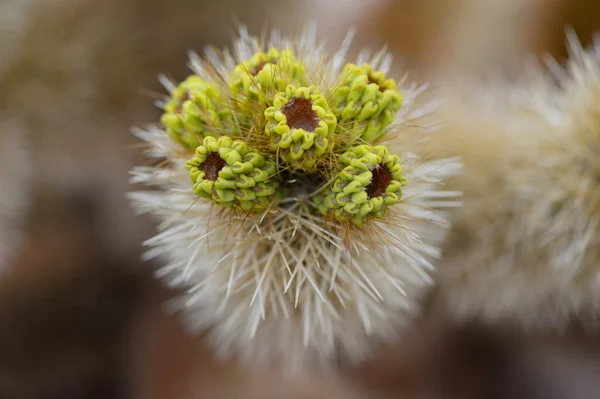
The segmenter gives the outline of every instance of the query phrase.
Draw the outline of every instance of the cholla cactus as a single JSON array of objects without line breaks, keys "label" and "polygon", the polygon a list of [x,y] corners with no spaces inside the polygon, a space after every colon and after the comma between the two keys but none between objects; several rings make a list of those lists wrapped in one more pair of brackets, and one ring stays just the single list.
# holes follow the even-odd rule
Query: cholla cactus
[{"label": "cholla cactus", "polygon": [[446,148],[454,142],[464,159],[467,173],[452,184],[465,192],[464,206],[457,214],[454,233],[448,243],[441,281],[446,302],[454,314],[460,317],[480,317],[489,321],[515,321],[527,327],[563,328],[573,319],[596,323],[600,305],[600,128],[600,45],[586,52],[571,35],[571,55],[565,69],[552,64],[555,75],[546,80],[546,74],[537,68],[527,83],[505,90],[494,87],[486,107],[482,108],[481,89],[474,101],[450,110],[447,137],[441,145]]},{"label": "cholla cactus", "polygon": [[334,147],[334,132],[336,125],[336,117],[331,112],[326,100],[320,93],[316,86],[297,88],[289,84],[284,93],[280,93],[275,96],[272,106],[266,109],[265,114],[267,122],[264,133],[271,138],[283,161],[292,166],[307,171],[315,171],[315,165],[320,158],[326,158]]},{"label": "cholla cactus", "polygon": [[[193,54],[191,64],[195,75],[219,89],[221,98],[231,98],[236,137],[219,130],[220,138],[206,137],[194,151],[156,127],[135,133],[149,144],[148,156],[158,159],[158,166],[134,168],[132,182],[145,184],[159,190],[131,193],[135,208],[161,218],[160,233],[145,244],[151,247],[146,257],[162,256],[166,264],[159,273],[175,285],[188,287],[187,294],[173,303],[184,310],[190,326],[207,331],[220,355],[237,354],[245,361],[277,360],[294,367],[328,360],[339,354],[356,361],[367,354],[372,342],[393,338],[419,308],[419,298],[431,282],[430,273],[438,253],[436,247],[447,225],[441,208],[456,205],[456,193],[437,191],[440,184],[461,165],[454,159],[421,162],[423,143],[429,132],[422,119],[432,108],[418,106],[417,99],[422,90],[414,85],[404,88],[405,103],[396,116],[393,134],[384,136],[382,124],[364,139],[377,138],[380,145],[362,141],[363,130],[354,133],[352,117],[346,114],[347,127],[336,127],[336,119],[343,116],[336,100],[351,35],[336,54],[327,55],[312,28],[296,40],[283,39],[275,33],[266,44],[242,31],[233,52],[208,50],[204,61]],[[391,59],[384,51],[369,59],[357,60],[387,74]],[[350,200],[336,197],[341,187],[354,187]],[[416,135],[413,127],[418,123],[424,126]],[[302,54],[301,62],[292,58],[291,54]],[[338,206],[345,200],[343,212]]]},{"label": "cholla cactus", "polygon": [[360,67],[353,64],[346,64],[339,78],[340,83],[335,95],[339,117],[339,124],[344,128],[352,132],[366,142],[374,142],[384,135],[386,127],[392,123],[402,103],[402,97],[393,79],[386,79],[385,72],[373,70],[369,64],[364,64]]},{"label": "cholla cactus", "polygon": [[197,76],[192,75],[176,87],[172,88],[171,99],[164,106],[165,112],[161,118],[161,122],[165,128],[166,133],[173,139],[191,149],[195,149],[202,141],[203,137],[224,134],[235,135],[232,113],[228,104],[222,96],[218,88]]}]

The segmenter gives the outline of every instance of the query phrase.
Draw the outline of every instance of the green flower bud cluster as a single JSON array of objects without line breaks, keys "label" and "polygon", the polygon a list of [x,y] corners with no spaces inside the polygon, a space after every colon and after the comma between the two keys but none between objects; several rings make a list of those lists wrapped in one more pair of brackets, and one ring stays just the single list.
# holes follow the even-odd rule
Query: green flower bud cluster
[{"label": "green flower bud cluster", "polygon": [[279,184],[273,177],[276,173],[276,165],[272,160],[266,159],[258,152],[254,150],[241,140],[234,140],[226,136],[222,136],[218,138],[206,137],[201,145],[196,148],[194,157],[185,163],[193,183],[193,190],[196,195],[209,199],[220,206],[229,207],[245,211],[253,211],[262,210],[269,207]]},{"label": "green flower bud cluster", "polygon": [[333,136],[336,125],[336,119],[329,107],[325,98],[320,94],[319,89],[315,86],[297,88],[290,84],[285,91],[276,95],[272,106],[266,109],[265,114],[266,119],[265,134],[272,139],[273,146],[279,153],[282,160],[294,168],[314,172],[318,159],[332,151],[334,144]]},{"label": "green flower bud cluster", "polygon": [[339,221],[349,220],[358,225],[362,225],[369,217],[384,218],[388,213],[388,207],[397,203],[401,197],[403,187],[407,184],[398,155],[389,155],[386,146],[371,146],[366,144],[352,147],[340,156],[339,161],[343,168],[334,182],[331,191],[322,194],[318,206],[322,214]]},{"label": "green flower bud cluster", "polygon": [[384,72],[374,70],[367,64],[360,66],[348,63],[338,77],[338,82],[330,87],[311,85],[309,77],[319,80],[317,71],[308,74],[305,66],[291,51],[272,48],[265,52],[259,52],[236,66],[230,75],[215,70],[205,74],[216,79],[190,76],[172,91],[161,120],[168,136],[190,153],[190,159],[186,162],[195,195],[211,201],[215,205],[245,212],[261,212],[271,209],[276,210],[278,202],[291,195],[298,200],[308,199],[316,206],[314,213],[338,222],[362,225],[371,218],[384,218],[388,213],[388,208],[399,201],[406,181],[398,156],[389,154],[385,146],[375,144],[384,136],[386,127],[392,123],[402,103],[402,97],[393,79],[386,79]]},{"label": "green flower bud cluster", "polygon": [[209,83],[196,76],[190,76],[172,91],[170,100],[164,107],[165,111],[161,118],[161,122],[165,128],[167,135],[185,147],[193,150],[201,143],[204,137],[211,136],[218,136],[222,134],[233,134],[234,130],[233,115],[225,99],[215,85]]},{"label": "green flower bud cluster", "polygon": [[335,111],[341,128],[350,132],[356,137],[367,143],[374,143],[383,136],[386,127],[392,123],[402,104],[402,97],[393,79],[386,79],[385,72],[375,71],[367,64],[360,66],[348,63],[344,68],[339,78],[340,83],[334,95],[336,103]]},{"label": "green flower bud cluster", "polygon": [[278,93],[284,91],[287,85],[293,82],[302,84],[305,80],[305,69],[303,64],[296,59],[292,51],[272,48],[265,53],[257,53],[250,59],[243,62],[234,69],[229,88],[235,103],[242,113],[262,112],[268,104],[272,102],[274,96]]}]

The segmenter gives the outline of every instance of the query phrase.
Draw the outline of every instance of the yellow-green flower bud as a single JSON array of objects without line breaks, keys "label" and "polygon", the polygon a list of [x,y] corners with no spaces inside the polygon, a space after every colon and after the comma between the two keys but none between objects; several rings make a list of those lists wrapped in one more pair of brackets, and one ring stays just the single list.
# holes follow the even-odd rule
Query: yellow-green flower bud
[{"label": "yellow-green flower bud", "polygon": [[165,106],[161,121],[169,137],[193,151],[202,141],[204,137],[226,134],[233,135],[235,131],[231,109],[217,88],[213,85],[205,81],[198,76],[192,75],[184,81],[172,91],[170,100]]},{"label": "yellow-green flower bud", "polygon": [[252,58],[241,63],[234,69],[230,84],[230,89],[235,103],[242,112],[261,113],[265,106],[270,103],[276,93],[284,91],[287,84],[304,84],[305,69],[303,64],[296,59],[292,51],[272,48],[265,53],[256,53]]},{"label": "yellow-green flower bud", "polygon": [[319,92],[317,87],[296,87],[290,84],[284,92],[278,93],[273,100],[273,106],[266,109],[265,114],[266,119],[265,134],[272,139],[274,147],[278,152],[282,160],[294,169],[313,171],[318,161],[326,156],[332,151],[334,144],[333,136],[336,125],[336,119],[329,107],[326,100]]},{"label": "yellow-green flower bud", "polygon": [[398,202],[402,195],[402,188],[407,184],[398,155],[390,154],[385,146],[372,146],[364,144],[352,147],[341,155],[339,159],[341,169],[330,190],[324,192],[316,199],[320,212],[339,221],[350,221],[357,225],[362,225],[369,217],[384,218],[388,213],[388,207]]},{"label": "yellow-green flower bud", "polygon": [[402,97],[393,79],[386,79],[385,72],[375,71],[367,64],[360,66],[353,64],[346,64],[339,78],[339,85],[334,94],[336,105],[334,109],[340,129],[351,132],[354,136],[368,143],[374,143],[385,133],[384,129],[394,121],[396,115],[402,104]]},{"label": "yellow-green flower bud", "polygon": [[247,212],[263,210],[269,206],[273,200],[278,184],[275,178],[277,170],[275,162],[262,156],[240,140],[234,140],[227,136],[216,137],[209,137],[204,138],[202,145],[198,146],[192,159],[186,162],[186,168],[189,172],[193,185],[193,191],[198,196],[209,199],[217,205],[225,207],[232,207],[237,210],[242,210]]}]

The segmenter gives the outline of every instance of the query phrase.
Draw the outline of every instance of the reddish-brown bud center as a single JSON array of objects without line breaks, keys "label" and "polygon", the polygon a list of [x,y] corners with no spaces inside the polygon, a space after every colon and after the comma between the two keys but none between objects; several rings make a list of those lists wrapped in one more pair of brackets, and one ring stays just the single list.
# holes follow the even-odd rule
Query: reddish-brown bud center
[{"label": "reddish-brown bud center", "polygon": [[250,73],[252,76],[256,76],[264,67],[267,64],[274,64],[277,62],[271,61],[267,62],[262,62],[255,67],[255,68],[250,71]]},{"label": "reddish-brown bud center", "polygon": [[207,158],[199,167],[205,172],[207,180],[215,181],[217,180],[219,171],[226,166],[226,161],[221,158],[218,153],[210,153]]},{"label": "reddish-brown bud center", "polygon": [[179,100],[178,106],[176,110],[177,115],[182,113],[183,104],[188,100],[191,98],[190,93],[189,91],[186,91],[185,96]]},{"label": "reddish-brown bud center", "polygon": [[282,112],[285,116],[287,120],[287,125],[291,128],[302,129],[308,132],[314,131],[318,125],[318,116],[312,108],[312,101],[304,98],[293,98],[291,101],[282,107]]},{"label": "reddish-brown bud center", "polygon": [[392,180],[392,175],[385,164],[382,163],[372,170],[372,176],[370,184],[366,187],[367,194],[369,199],[381,196],[385,193],[387,188]]},{"label": "reddish-brown bud center", "polygon": [[369,75],[368,79],[368,83],[371,84],[373,83],[378,85],[379,89],[379,91],[383,93],[386,89],[386,88],[382,86],[380,81],[377,80],[370,75]]}]

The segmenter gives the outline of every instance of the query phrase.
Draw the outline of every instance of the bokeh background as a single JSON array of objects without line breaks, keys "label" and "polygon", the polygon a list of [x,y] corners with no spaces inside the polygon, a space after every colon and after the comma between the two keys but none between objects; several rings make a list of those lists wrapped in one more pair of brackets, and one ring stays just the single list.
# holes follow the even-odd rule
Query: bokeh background
[{"label": "bokeh background", "polygon": [[[274,27],[293,35],[309,22],[317,22],[321,36],[334,46],[352,26],[358,30],[355,48],[389,46],[402,68],[418,81],[497,76],[515,78],[528,58],[549,54],[560,59],[565,58],[564,28],[570,24],[584,43],[590,43],[594,30],[600,30],[600,2],[589,0],[183,0],[0,0],[0,137],[21,136],[30,152],[25,162],[15,168],[29,170],[22,240],[12,246],[10,262],[0,270],[0,398],[84,399],[291,398],[518,398],[563,399],[600,397],[600,340],[574,325],[560,334],[525,334],[507,326],[451,323],[438,305],[433,291],[425,313],[395,347],[386,347],[360,367],[341,364],[341,377],[311,375],[285,380],[272,370],[238,368],[235,362],[216,361],[200,337],[190,337],[182,330],[176,316],[165,314],[162,303],[173,294],[152,278],[154,265],[140,262],[141,242],[154,233],[152,221],[134,215],[125,199],[129,168],[144,161],[140,149],[129,128],[158,120],[159,112],[152,104],[162,90],[156,78],[162,72],[178,80],[186,77],[187,50],[201,51],[205,45],[226,46],[241,22],[256,34]],[[4,166],[0,174],[15,173]]]}]

